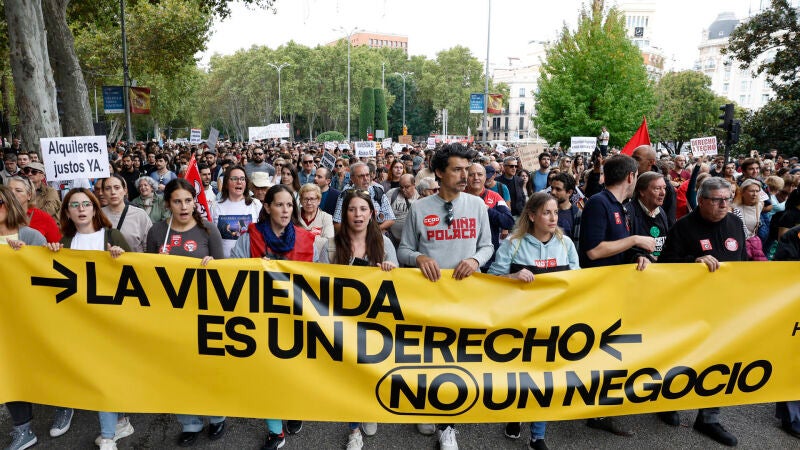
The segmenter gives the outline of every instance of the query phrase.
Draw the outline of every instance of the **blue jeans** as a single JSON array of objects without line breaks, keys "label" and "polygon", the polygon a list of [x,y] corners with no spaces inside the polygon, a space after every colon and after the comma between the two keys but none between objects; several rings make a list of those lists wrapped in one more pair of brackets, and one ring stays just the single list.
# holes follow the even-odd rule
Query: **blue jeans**
[{"label": "blue jeans", "polygon": [[99,419],[102,438],[107,439],[113,439],[115,435],[116,426],[119,418],[123,416],[123,413],[109,412],[98,412]]},{"label": "blue jeans", "polygon": [[281,419],[265,419],[267,426],[269,432],[275,434],[281,434],[283,431],[283,424]]},{"label": "blue jeans", "polygon": [[780,402],[776,403],[776,418],[780,419],[783,423],[794,424],[800,424],[800,401],[789,401],[787,402]]},{"label": "blue jeans", "polygon": [[547,422],[531,422],[530,427],[530,432],[531,438],[537,440],[544,439],[545,435],[546,426]]},{"label": "blue jeans", "polygon": [[176,414],[176,418],[183,427],[182,432],[197,432],[202,431],[204,424],[203,420],[206,416],[212,425],[223,422],[226,418],[223,416],[207,416],[192,415]]}]

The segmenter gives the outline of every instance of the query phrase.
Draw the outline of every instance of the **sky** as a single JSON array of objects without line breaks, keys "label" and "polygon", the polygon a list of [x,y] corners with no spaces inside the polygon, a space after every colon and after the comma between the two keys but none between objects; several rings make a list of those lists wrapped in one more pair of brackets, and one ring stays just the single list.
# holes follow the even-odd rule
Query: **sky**
[{"label": "sky", "polygon": [[[523,57],[529,42],[555,40],[564,23],[574,30],[581,5],[592,0],[298,0],[276,0],[277,12],[249,8],[239,3],[233,3],[233,14],[223,22],[216,22],[206,52],[198,55],[201,65],[206,65],[212,54],[230,54],[257,44],[275,48],[291,40],[312,47],[343,37],[347,33],[334,30],[342,28],[348,31],[358,28],[364,31],[407,35],[409,54],[434,58],[437,52],[459,45],[467,46],[479,60],[485,61],[487,50],[487,25],[490,29],[489,36],[490,68],[508,67],[510,57]],[[747,16],[749,9],[755,11],[764,0],[649,0],[657,6],[651,44],[662,48],[668,69],[680,70],[691,68],[696,58],[702,30],[710,25],[721,11],[733,11],[739,19]],[[488,19],[490,1],[492,16]]]}]

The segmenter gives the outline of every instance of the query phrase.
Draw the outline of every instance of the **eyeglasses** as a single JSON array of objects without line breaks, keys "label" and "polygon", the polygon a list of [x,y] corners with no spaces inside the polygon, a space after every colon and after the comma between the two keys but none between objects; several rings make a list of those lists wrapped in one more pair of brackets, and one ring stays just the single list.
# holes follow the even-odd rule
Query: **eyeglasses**
[{"label": "eyeglasses", "polygon": [[454,219],[453,206],[452,202],[449,201],[444,204],[445,209],[447,213],[445,217],[445,221],[448,227],[450,226]]},{"label": "eyeglasses", "polygon": [[505,165],[505,167],[512,168],[516,168],[519,166],[517,165]]},{"label": "eyeglasses", "polygon": [[229,181],[236,183],[237,182],[244,182],[246,181],[246,177],[231,176],[230,178],[229,176]]},{"label": "eyeglasses", "polygon": [[301,199],[301,203],[314,203],[320,200],[319,198],[313,197],[311,198],[305,198]]},{"label": "eyeglasses", "polygon": [[725,205],[727,203],[732,203],[733,199],[733,197],[704,197],[711,202],[716,205],[721,206]]},{"label": "eyeglasses", "polygon": [[305,164],[310,164],[314,162],[313,160],[306,160],[301,163]]},{"label": "eyeglasses", "polygon": [[441,190],[440,189],[439,187],[434,187],[436,188],[430,188],[426,190],[433,192],[431,193],[437,193]]},{"label": "eyeglasses", "polygon": [[256,156],[262,156],[265,154],[262,152],[254,152],[253,155]]},{"label": "eyeglasses", "polygon": [[76,201],[70,202],[68,203],[68,207],[72,209],[78,209],[82,207],[86,209],[92,207],[93,205],[91,201],[85,200],[87,201],[82,201],[80,202]]}]

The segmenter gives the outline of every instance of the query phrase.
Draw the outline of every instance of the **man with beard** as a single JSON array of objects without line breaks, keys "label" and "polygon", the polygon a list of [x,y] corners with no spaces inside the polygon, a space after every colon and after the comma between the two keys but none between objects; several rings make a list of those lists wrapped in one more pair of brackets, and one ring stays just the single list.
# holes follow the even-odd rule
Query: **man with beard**
[{"label": "man with beard", "polygon": [[209,211],[213,211],[217,203],[217,197],[218,191],[212,184],[212,171],[207,164],[200,163],[198,166],[199,173],[205,194],[206,200],[208,205]]},{"label": "man with beard", "polygon": [[561,172],[555,175],[550,184],[551,189],[550,194],[557,200],[559,209],[558,218],[558,226],[562,229],[564,234],[572,239],[577,248],[579,241],[582,212],[580,208],[572,204],[571,198],[575,191],[576,187],[574,178],[569,174]]},{"label": "man with beard", "polygon": [[[468,170],[468,177],[467,186],[465,192],[480,197],[483,201],[487,208],[492,239],[492,243],[495,251],[499,248],[500,242],[500,236],[503,230],[511,230],[514,225],[514,219],[511,211],[506,203],[500,195],[485,188],[486,172],[484,166],[479,163],[473,163]],[[482,270],[488,270],[488,266],[493,262],[494,256],[482,267]]]},{"label": "man with beard", "polygon": [[522,212],[525,204],[525,191],[523,180],[517,175],[519,163],[516,157],[508,156],[503,161],[503,173],[497,178],[497,182],[504,184],[508,188],[510,199],[510,208],[513,216],[516,217]]},{"label": "man with beard", "polygon": [[549,173],[550,163],[551,159],[549,154],[545,152],[538,155],[539,169],[533,172],[532,176],[533,178],[533,182],[534,192],[538,192],[542,191],[547,188],[547,182]]},{"label": "man with beard", "polygon": [[275,176],[275,167],[265,161],[265,151],[260,147],[255,147],[252,152],[252,159],[244,166],[247,177],[251,179],[254,172],[266,172],[271,178]]},{"label": "man with beard", "polygon": [[318,187],[319,185],[322,195],[320,201],[320,209],[332,216],[335,211],[337,200],[341,192],[331,187],[332,177],[332,173],[327,167],[318,167],[315,173],[314,182]]},{"label": "man with beard", "polygon": [[155,157],[155,164],[156,170],[151,173],[150,177],[156,181],[158,185],[158,193],[163,194],[164,186],[170,181],[178,177],[176,174],[167,168],[168,162],[168,156],[162,152]]},{"label": "man with beard", "polygon": [[[133,164],[132,156],[129,152],[122,156],[122,166],[120,174],[125,180],[127,186],[136,186],[135,182],[139,178],[140,174],[134,169]],[[138,190],[132,188],[128,190],[128,200],[131,201],[139,196]]]}]

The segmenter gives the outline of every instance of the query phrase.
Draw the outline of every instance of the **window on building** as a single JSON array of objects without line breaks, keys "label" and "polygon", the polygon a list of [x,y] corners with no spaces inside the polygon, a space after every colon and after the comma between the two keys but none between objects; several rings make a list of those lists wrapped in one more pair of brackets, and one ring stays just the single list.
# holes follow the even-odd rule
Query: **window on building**
[{"label": "window on building", "polygon": [[505,130],[508,130],[509,124],[509,117],[506,116],[504,119],[504,126]]},{"label": "window on building", "polygon": [[729,81],[730,79],[730,70],[727,70],[723,72],[723,81]]},{"label": "window on building", "polygon": [[769,94],[762,94],[762,103],[765,104],[769,102]]},{"label": "window on building", "polygon": [[525,117],[519,117],[519,123],[518,130],[522,131],[523,130],[525,129]]},{"label": "window on building", "polygon": [[519,113],[520,115],[524,115],[525,113],[525,103],[523,102],[521,102],[519,106]]},{"label": "window on building", "polygon": [[520,87],[522,88],[519,88],[519,97],[525,97],[526,93],[526,89],[524,87]]},{"label": "window on building", "polygon": [[739,100],[739,104],[742,105],[746,105],[749,103],[746,95],[740,95]]},{"label": "window on building", "polygon": [[727,93],[729,89],[729,83],[724,83],[722,87],[722,91],[723,93]]},{"label": "window on building", "polygon": [[742,80],[740,86],[740,90],[743,91],[748,91],[750,90],[751,82],[750,80]]}]

